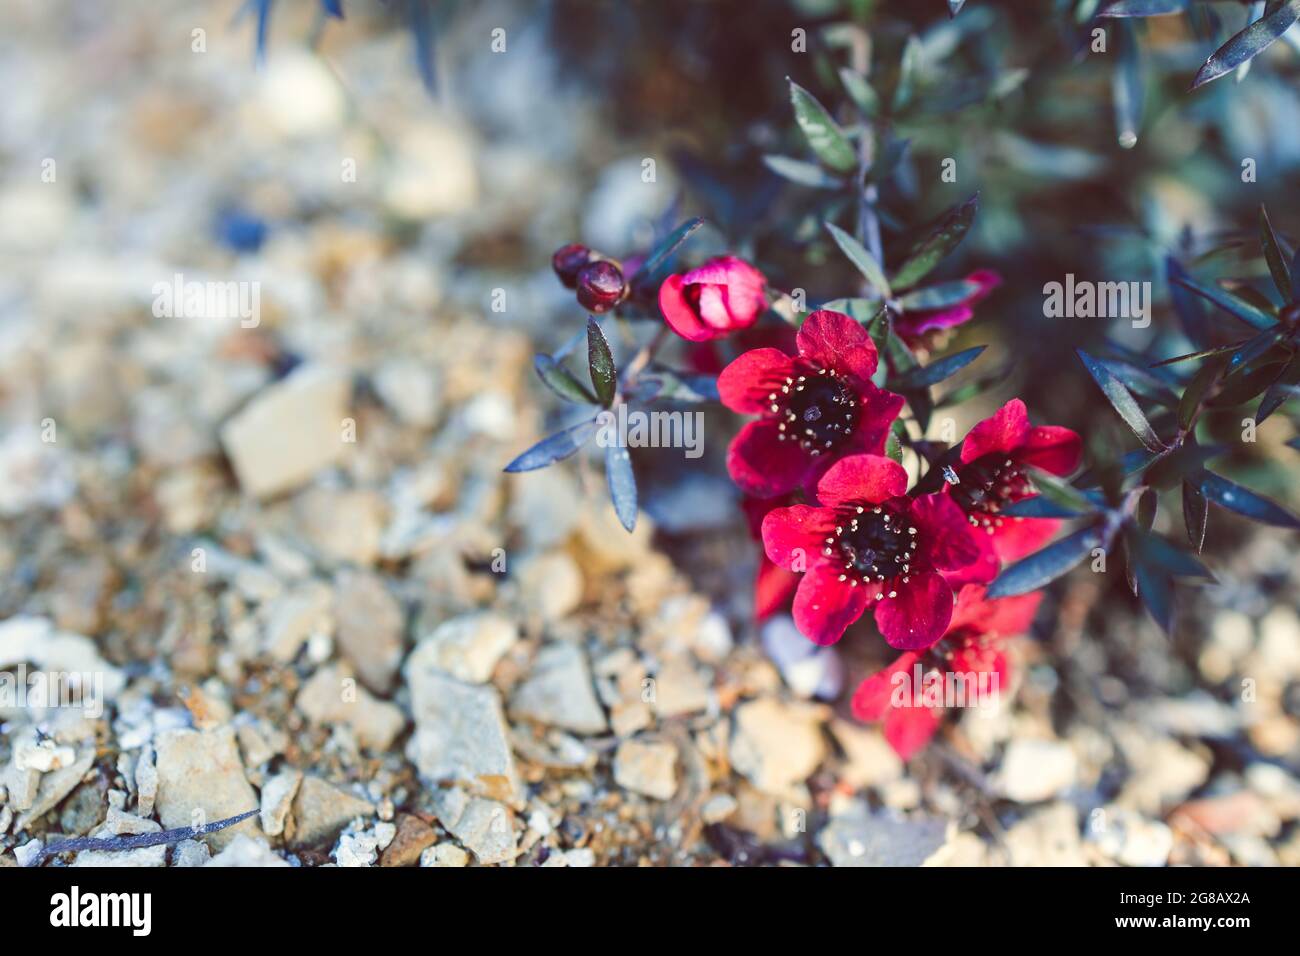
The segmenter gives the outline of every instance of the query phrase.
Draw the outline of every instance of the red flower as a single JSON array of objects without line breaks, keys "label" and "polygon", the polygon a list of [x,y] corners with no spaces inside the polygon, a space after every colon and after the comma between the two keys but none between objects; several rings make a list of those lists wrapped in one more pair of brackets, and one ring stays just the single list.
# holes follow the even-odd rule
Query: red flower
[{"label": "red flower", "polygon": [[878,630],[893,647],[910,650],[928,648],[945,633],[953,613],[953,590],[940,572],[959,569],[975,561],[980,553],[977,539],[952,501],[942,493],[915,498],[906,497],[907,473],[893,460],[875,455],[855,455],[840,460],[825,473],[816,487],[821,506],[800,505],[774,509],[763,521],[762,536],[768,556],[779,567],[805,572],[795,597],[792,615],[800,631],[818,644],[832,644],[872,605]]},{"label": "red flower", "polygon": [[997,557],[1007,562],[1039,549],[1055,532],[1060,523],[1057,519],[1000,516],[1004,506],[1037,495],[1028,468],[1037,468],[1060,477],[1078,469],[1083,445],[1078,434],[1062,426],[1030,426],[1024,402],[1015,398],[970,430],[962,447],[956,483],[947,485],[947,492],[968,516],[969,523],[987,533]]},{"label": "red flower", "polygon": [[754,613],[756,621],[762,621],[789,605],[796,591],[799,581],[799,575],[787,569],[779,567],[769,559],[761,545],[761,526],[766,515],[775,508],[790,505],[793,496],[787,495],[775,498],[759,499],[747,496],[742,499],[742,508],[745,513],[751,536],[760,543],[759,554],[759,563],[755,579]]},{"label": "red flower", "polygon": [[713,259],[688,273],[671,275],[662,284],[659,291],[659,306],[669,326],[684,339],[697,342],[722,337],[734,331],[752,326],[766,307],[765,276],[752,265],[736,257],[726,256]]},{"label": "red flower", "polygon": [[[949,646],[941,659],[908,651],[886,668],[862,681],[854,695],[851,707],[856,718],[868,722],[883,721],[883,736],[904,761],[923,748],[938,728],[944,705],[928,704],[923,693],[927,676],[942,670],[953,676],[955,687],[992,689],[995,694],[1008,684],[1008,661],[1003,646],[1003,639],[1027,630],[1042,597],[1039,593],[987,601],[984,588],[967,584],[958,595],[951,624],[944,641]],[[919,705],[914,695],[921,694]]]},{"label": "red flower", "polygon": [[901,338],[910,344],[920,339],[926,332],[951,328],[965,323],[973,317],[973,306],[985,298],[1002,283],[999,273],[992,270],[978,270],[966,276],[966,281],[974,283],[979,288],[966,298],[955,304],[934,310],[909,310],[896,319],[894,328]]},{"label": "red flower", "polygon": [[844,314],[823,310],[812,313],[797,332],[795,357],[775,348],[757,348],[744,353],[724,369],[717,382],[722,403],[737,413],[764,416],[744,426],[729,446],[727,465],[732,478],[746,493],[762,497],[778,496],[801,486],[812,486],[839,457],[860,453],[882,454],[889,428],[903,406],[903,397],[876,388],[870,381],[878,366],[877,350],[863,327]]}]

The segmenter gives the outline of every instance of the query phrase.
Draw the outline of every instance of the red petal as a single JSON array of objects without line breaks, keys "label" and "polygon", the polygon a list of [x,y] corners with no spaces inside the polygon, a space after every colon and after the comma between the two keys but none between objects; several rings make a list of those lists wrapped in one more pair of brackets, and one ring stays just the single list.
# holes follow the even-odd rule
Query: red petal
[{"label": "red petal", "polygon": [[890,665],[865,679],[856,690],[853,696],[851,705],[853,714],[857,719],[868,722],[878,721],[884,718],[891,708],[895,675],[901,673],[910,674],[920,655],[909,652],[901,655]]},{"label": "red petal", "polygon": [[1041,469],[1057,476],[1067,475],[1078,469],[1082,455],[1082,440],[1076,432],[1060,426],[1039,426],[1030,430],[1028,437],[1016,456],[1018,461]]},{"label": "red petal", "polygon": [[795,593],[799,583],[799,576],[795,573],[778,566],[765,556],[761,554],[755,581],[755,620],[761,621],[786,607]]},{"label": "red petal", "polygon": [[931,312],[916,312],[906,313],[895,322],[895,331],[903,338],[909,340],[918,338],[926,332],[936,329],[952,328],[963,324],[971,319],[975,313],[969,305],[963,303],[957,305]]},{"label": "red petal", "polygon": [[869,381],[876,371],[878,360],[876,348],[865,328],[847,315],[829,310],[817,310],[810,315],[798,330],[797,343],[800,356],[822,367],[844,371],[864,382]]},{"label": "red petal", "polygon": [[772,562],[783,568],[802,571],[820,562],[824,539],[834,527],[835,517],[832,511],[807,505],[795,505],[789,507],[775,508],[764,517],[762,525],[762,538],[766,555]]},{"label": "red petal", "polygon": [[777,424],[771,420],[760,420],[747,423],[730,443],[727,458],[727,468],[734,482],[746,493],[762,497],[772,497],[792,491],[802,483],[812,463],[811,458],[797,442],[780,440]]},{"label": "red petal", "polygon": [[1061,524],[1060,519],[1044,518],[1023,518],[1018,520],[1014,519],[1004,519],[1003,525],[996,529],[990,539],[994,549],[1001,560],[1007,562],[1015,561],[1040,549],[1052,538]]},{"label": "red petal", "polygon": [[992,416],[976,424],[965,438],[960,459],[964,465],[992,452],[1008,453],[1020,447],[1029,436],[1030,427],[1024,402],[1017,398],[1006,403]]},{"label": "red petal", "polygon": [[902,396],[867,384],[860,392],[859,404],[860,414],[856,428],[844,451],[863,452],[874,455],[884,455],[886,440],[894,421],[900,413],[905,401]]},{"label": "red petal", "polygon": [[940,712],[922,707],[910,707],[908,708],[895,708],[886,716],[883,729],[884,737],[900,758],[905,761],[909,760],[927,744],[937,731],[940,725]]},{"label": "red petal", "polygon": [[951,588],[940,574],[929,572],[910,573],[907,584],[899,576],[878,586],[886,594],[892,589],[897,596],[891,598],[887,597],[876,604],[874,614],[877,627],[890,645],[903,650],[920,650],[931,646],[942,637],[947,628],[953,612],[953,598]]},{"label": "red petal", "polygon": [[830,467],[817,484],[817,499],[829,508],[861,503],[876,504],[904,494],[907,486],[907,472],[901,465],[889,458],[872,454],[846,456]]},{"label": "red petal", "polygon": [[793,618],[800,632],[819,645],[833,644],[841,638],[846,628],[861,617],[867,605],[866,591],[861,585],[851,586],[848,581],[839,582],[837,569],[823,565],[814,568],[804,575],[795,597],[793,608]]},{"label": "red petal", "polygon": [[995,545],[995,539],[976,528],[970,528],[970,539],[976,542],[979,548],[979,557],[973,562],[955,571],[944,571],[944,577],[953,588],[968,584],[986,584],[991,582],[997,577],[1001,564]]},{"label": "red petal", "polygon": [[1009,637],[1028,631],[1042,598],[1041,592],[1005,598],[989,599],[985,598],[985,588],[977,585],[965,585],[958,592],[953,614],[949,627],[950,634],[961,630],[976,634]]},{"label": "red petal", "polygon": [[740,414],[770,414],[769,395],[778,389],[793,372],[793,359],[776,348],[759,348],[742,353],[720,373],[717,382],[720,399],[725,406]]},{"label": "red petal", "polygon": [[910,519],[917,529],[920,555],[931,567],[944,571],[955,571],[966,568],[978,560],[983,550],[961,508],[945,493],[937,492],[913,500],[910,511]]}]

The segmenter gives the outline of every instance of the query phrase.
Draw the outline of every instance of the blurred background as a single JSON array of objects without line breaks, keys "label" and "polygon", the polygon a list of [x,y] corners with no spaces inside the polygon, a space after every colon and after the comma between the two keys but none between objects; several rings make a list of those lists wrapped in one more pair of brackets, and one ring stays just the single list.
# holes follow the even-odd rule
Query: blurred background
[{"label": "blurred background", "polygon": [[[945,209],[979,192],[977,224],[938,278],[991,267],[1005,280],[944,349],[991,345],[966,380],[1000,367],[1007,375],[977,400],[947,409],[960,433],[1012,396],[1023,396],[1035,421],[1076,428],[1098,461],[1137,447],[1079,364],[1074,348],[1155,360],[1195,348],[1166,281],[1170,256],[1194,273],[1267,288],[1256,224],[1260,203],[1295,246],[1299,55],[1287,36],[1239,74],[1187,92],[1204,58],[1248,21],[1242,3],[1195,4],[1192,15],[1094,22],[1095,2],[969,2],[956,18],[935,2],[368,2],[271,4],[259,43],[259,3],[15,0],[0,17],[0,538],[0,665],[107,672],[111,705],[101,722],[0,707],[10,777],[3,847],[114,828],[113,809],[170,826],[199,800],[213,817],[260,797],[262,817],[192,857],[237,848],[236,862],[611,864],[897,863],[1295,864],[1300,862],[1300,580],[1292,534],[1213,511],[1205,554],[1219,581],[1181,590],[1173,639],[1146,618],[1120,575],[1077,572],[1051,588],[1032,635],[1018,643],[1017,694],[993,714],[967,714],[906,768],[846,707],[853,685],[891,655],[866,625],[833,650],[813,653],[784,616],[754,625],[751,588],[757,557],[722,462],[738,419],[711,409],[704,459],[641,455],[642,519],[634,536],[617,527],[595,456],[527,475],[502,476],[503,464],[567,419],[529,366],[582,331],[586,318],[549,268],[554,249],[577,240],[617,257],[642,252],[688,215],[708,218],[686,256],[735,251],[814,303],[851,294],[859,280],[819,224],[844,213],[842,196],[782,180],[762,157],[809,155],[789,108],[792,78],[850,123],[836,69],[851,64],[902,105],[881,120],[880,220],[885,261],[895,266]],[[1241,442],[1242,407],[1214,410],[1202,427],[1232,449],[1223,472],[1297,508],[1294,401]],[[1043,285],[1077,279],[1152,282],[1153,323],[1044,317]],[[186,282],[231,284],[257,297],[257,319],[203,302],[160,308],[158,297]],[[19,805],[18,752],[49,736],[77,758],[40,775]],[[610,338],[620,362],[646,333],[632,322]],[[220,763],[235,770],[187,794],[185,776]],[[1176,497],[1155,528],[1182,537]],[[677,342],[672,363],[709,361]],[[191,860],[172,849],[141,864]]]}]

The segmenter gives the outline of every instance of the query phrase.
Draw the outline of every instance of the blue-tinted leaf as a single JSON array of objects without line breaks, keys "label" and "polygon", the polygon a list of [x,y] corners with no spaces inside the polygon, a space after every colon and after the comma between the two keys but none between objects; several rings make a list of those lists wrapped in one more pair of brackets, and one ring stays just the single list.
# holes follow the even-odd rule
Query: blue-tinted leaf
[{"label": "blue-tinted leaf", "polygon": [[1207,499],[1244,516],[1266,524],[1300,530],[1300,519],[1274,502],[1212,472],[1206,471],[1200,475],[1198,483],[1199,490]]},{"label": "blue-tinted leaf", "polygon": [[595,322],[594,318],[588,317],[588,361],[591,380],[597,397],[600,403],[607,407],[611,404],[617,391],[617,371],[608,345],[599,325]]},{"label": "blue-tinted leaf", "polygon": [[1153,533],[1130,526],[1125,532],[1132,549],[1139,561],[1146,561],[1160,567],[1171,576],[1201,578],[1213,581],[1216,577],[1195,557],[1173,545],[1162,537]]},{"label": "blue-tinted leaf", "polygon": [[523,472],[542,468],[569,457],[581,448],[597,431],[597,419],[591,419],[571,426],[551,435],[527,450],[505,467],[504,471],[512,473]]},{"label": "blue-tinted leaf", "polygon": [[1129,426],[1148,450],[1157,451],[1163,447],[1157,435],[1131,393],[1106,367],[1080,348],[1077,352],[1085,366],[1108,400],[1123,419]]},{"label": "blue-tinted leaf", "polygon": [[831,222],[826,222],[825,226],[843,252],[883,297],[889,298],[893,295],[890,286],[879,263],[875,259],[855,238]]},{"label": "blue-tinted leaf", "polygon": [[790,93],[796,120],[814,153],[830,168],[840,172],[849,172],[856,166],[857,156],[847,137],[822,104],[811,93],[791,80]]},{"label": "blue-tinted leaf", "polygon": [[955,17],[960,11],[967,0],[948,0],[948,3],[950,11],[950,16]]},{"label": "blue-tinted leaf", "polygon": [[811,188],[826,189],[839,189],[844,187],[844,181],[829,174],[818,165],[785,156],[772,154],[763,156],[764,162],[773,172],[794,183]]},{"label": "blue-tinted leaf", "polygon": [[612,441],[606,448],[605,461],[607,482],[612,502],[620,522],[629,533],[635,529],[638,509],[637,504],[637,487],[628,449]]},{"label": "blue-tinted leaf", "polygon": [[432,4],[421,0],[414,0],[406,4],[408,23],[414,42],[417,68],[426,89],[432,95],[436,89],[436,74],[434,58],[434,35],[432,9]]},{"label": "blue-tinted leaf", "polygon": [[1161,16],[1182,13],[1186,8],[1188,0],[1111,0],[1096,15],[1105,18],[1120,18]]},{"label": "blue-tinted leaf", "polygon": [[1263,332],[1244,343],[1232,355],[1227,366],[1227,374],[1242,368],[1265,354],[1287,330],[1280,324]]},{"label": "blue-tinted leaf", "polygon": [[1182,485],[1182,510],[1189,541],[1198,555],[1203,548],[1208,524],[1208,504],[1204,496],[1192,482],[1184,481]]},{"label": "blue-tinted leaf", "polygon": [[979,284],[969,280],[956,280],[910,291],[899,298],[899,305],[906,311],[931,310],[945,308],[963,302],[980,291]]},{"label": "blue-tinted leaf", "polygon": [[668,265],[672,257],[681,245],[705,223],[704,218],[696,217],[681,224],[650,252],[642,264],[629,280],[629,283],[656,280],[661,270]]},{"label": "blue-tinted leaf", "polygon": [[978,209],[979,197],[978,192],[971,198],[949,210],[944,216],[938,227],[916,246],[894,274],[892,282],[900,288],[908,288],[922,279],[958,246],[972,225]]},{"label": "blue-tinted leaf", "polygon": [[1166,277],[1169,287],[1171,302],[1186,335],[1196,347],[1202,347],[1210,340],[1208,322],[1201,301],[1183,285],[1174,280],[1187,274],[1182,265],[1170,255],[1165,258]]},{"label": "blue-tinted leaf", "polygon": [[1284,303],[1289,302],[1294,298],[1291,278],[1288,263],[1292,256],[1285,248],[1273,229],[1265,207],[1261,203],[1260,210],[1260,223],[1261,241],[1266,261],[1275,285]]},{"label": "blue-tinted leaf", "polygon": [[1259,330],[1267,329],[1276,324],[1275,318],[1247,301],[1215,285],[1207,285],[1183,273],[1172,280],[1187,288],[1208,300],[1239,319]]},{"label": "blue-tinted leaf", "polygon": [[640,375],[634,392],[630,397],[638,401],[645,402],[655,399],[688,403],[699,403],[719,400],[716,377],[710,375],[681,373],[659,367],[655,367]]},{"label": "blue-tinted leaf", "polygon": [[1131,558],[1131,568],[1134,585],[1140,600],[1161,628],[1168,634],[1172,633],[1174,600],[1172,579],[1151,563],[1135,558]]},{"label": "blue-tinted leaf", "polygon": [[1226,448],[1216,445],[1200,445],[1188,440],[1173,451],[1162,457],[1147,468],[1144,474],[1144,481],[1155,489],[1163,490],[1171,488],[1183,481],[1186,477],[1197,473],[1206,462],[1224,453]]},{"label": "blue-tinted leaf", "polygon": [[1300,398],[1300,358],[1294,358],[1279,379],[1272,384],[1265,393],[1255,416],[1256,424],[1260,424],[1265,420],[1279,407],[1287,401]]},{"label": "blue-tinted leaf", "polygon": [[597,398],[562,365],[551,356],[544,353],[538,353],[534,360],[535,369],[539,377],[548,388],[560,397],[571,402],[597,404]]},{"label": "blue-tinted leaf", "polygon": [[1197,74],[1191,86],[1193,90],[1224,75],[1256,56],[1270,45],[1300,19],[1300,0],[1285,0],[1263,18],[1252,23],[1221,46],[1205,63]]},{"label": "blue-tinted leaf", "polygon": [[1039,518],[1075,518],[1080,517],[1082,513],[1057,503],[1041,495],[1037,495],[1005,506],[1001,509],[1001,515],[1012,517]]},{"label": "blue-tinted leaf", "polygon": [[918,367],[890,381],[891,387],[901,390],[927,388],[950,377],[963,368],[971,364],[988,346],[977,346],[939,359],[923,367]]},{"label": "blue-tinted leaf", "polygon": [[1006,597],[1025,594],[1040,588],[1066,573],[1090,555],[1093,550],[1103,544],[1099,526],[1090,526],[1073,533],[1010,566],[989,586],[987,593],[988,598]]},{"label": "blue-tinted leaf", "polygon": [[881,312],[881,301],[872,299],[852,298],[840,298],[823,303],[819,308],[845,314],[864,325],[875,319]]}]

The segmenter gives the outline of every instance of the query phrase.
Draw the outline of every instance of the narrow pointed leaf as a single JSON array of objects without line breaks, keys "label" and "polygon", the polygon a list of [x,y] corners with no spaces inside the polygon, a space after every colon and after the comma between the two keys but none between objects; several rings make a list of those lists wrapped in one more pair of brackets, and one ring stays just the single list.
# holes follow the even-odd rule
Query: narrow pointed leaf
[{"label": "narrow pointed leaf", "polygon": [[848,172],[856,166],[857,158],[852,145],[845,134],[822,104],[811,93],[791,80],[790,93],[797,122],[814,153],[830,168],[840,172]]},{"label": "narrow pointed leaf", "polygon": [[1284,303],[1292,301],[1294,297],[1290,272],[1288,264],[1291,257],[1274,231],[1265,208],[1261,203],[1260,210],[1260,223],[1261,241],[1266,261],[1275,285]]},{"label": "narrow pointed leaf", "polygon": [[1160,450],[1163,446],[1132,394],[1106,367],[1081,349],[1076,350],[1088,371],[1111,404],[1147,449],[1154,451]]},{"label": "narrow pointed leaf", "polygon": [[590,390],[577,379],[567,369],[548,354],[538,353],[534,360],[535,369],[542,382],[553,392],[563,399],[571,402],[596,404],[597,400]]},{"label": "narrow pointed leaf", "polygon": [[1042,587],[1066,573],[1090,555],[1093,550],[1103,544],[1099,527],[1091,526],[1075,532],[1037,552],[1011,565],[988,587],[987,596],[993,598],[1014,596],[1028,593]]},{"label": "narrow pointed leaf", "polygon": [[650,253],[642,264],[629,280],[629,284],[655,280],[667,265],[680,246],[704,224],[705,220],[699,216],[682,223],[657,246]]},{"label": "narrow pointed leaf", "polygon": [[1222,359],[1216,357],[1204,363],[1185,388],[1179,404],[1179,426],[1185,429],[1189,428],[1194,420],[1202,402],[1217,380],[1224,364]]},{"label": "narrow pointed leaf", "polygon": [[1197,74],[1191,86],[1193,90],[1226,74],[1259,54],[1276,40],[1300,19],[1300,0],[1285,0],[1263,18],[1252,23],[1221,46],[1205,63]]},{"label": "narrow pointed leaf", "polygon": [[607,483],[615,512],[624,528],[630,533],[634,530],[638,513],[636,480],[627,448],[615,442],[611,442],[606,448],[605,463]]},{"label": "narrow pointed leaf", "polygon": [[1196,558],[1167,541],[1162,537],[1148,531],[1131,527],[1126,530],[1126,535],[1131,539],[1137,558],[1161,566],[1170,576],[1201,578],[1212,581],[1216,577]]},{"label": "narrow pointed leaf", "polygon": [[1279,407],[1288,400],[1300,398],[1300,357],[1293,358],[1283,374],[1266,391],[1255,416],[1256,424],[1260,424],[1265,420]]},{"label": "narrow pointed leaf", "polygon": [[1165,260],[1165,270],[1171,301],[1184,332],[1195,346],[1203,348],[1210,339],[1208,323],[1201,300],[1184,286],[1174,281],[1180,276],[1187,276],[1186,271],[1178,260],[1168,255]]},{"label": "narrow pointed leaf", "polygon": [[892,291],[880,265],[868,251],[852,236],[831,222],[826,222],[825,225],[839,247],[871,284],[874,290],[886,298],[892,298]]},{"label": "narrow pointed leaf", "polygon": [[971,198],[949,210],[938,227],[915,248],[894,274],[893,281],[900,289],[910,287],[922,279],[958,246],[971,227],[978,209],[979,197],[977,192]]},{"label": "narrow pointed leaf", "polygon": [[868,118],[874,118],[880,114],[880,101],[878,95],[864,76],[858,71],[843,66],[839,71],[841,82],[856,106],[863,115]]},{"label": "narrow pointed leaf", "polygon": [[1177,14],[1185,11],[1188,0],[1111,0],[1096,15],[1103,18],[1139,18]]},{"label": "narrow pointed leaf", "polygon": [[590,375],[595,394],[601,404],[607,407],[612,403],[617,390],[617,372],[612,355],[601,328],[592,317],[588,317],[588,358]]},{"label": "narrow pointed leaf", "polygon": [[1174,604],[1173,583],[1170,577],[1157,567],[1142,559],[1134,558],[1132,562],[1132,573],[1138,596],[1153,618],[1166,634],[1171,634],[1173,629],[1173,612]]},{"label": "narrow pointed leaf", "polygon": [[1180,483],[1188,476],[1198,473],[1204,464],[1210,460],[1223,454],[1226,450],[1223,446],[1213,445],[1199,445],[1189,440],[1148,467],[1144,473],[1144,481],[1154,488],[1162,490],[1172,488]]},{"label": "narrow pointed leaf", "polygon": [[1196,553],[1200,553],[1203,549],[1208,522],[1208,504],[1206,498],[1192,482],[1184,481],[1182,485],[1182,510],[1189,541]]},{"label": "narrow pointed leaf", "polygon": [[925,366],[916,368],[909,372],[891,380],[891,386],[901,390],[919,388],[926,388],[945,380],[977,359],[988,346],[977,346],[939,359]]},{"label": "narrow pointed leaf", "polygon": [[551,435],[527,450],[505,467],[504,471],[512,473],[524,472],[545,467],[571,456],[583,446],[597,431],[597,423],[596,418],[576,424]]},{"label": "narrow pointed leaf", "polygon": [[957,280],[938,284],[906,293],[899,298],[899,305],[905,310],[930,310],[944,308],[958,304],[979,292],[980,286],[975,282],[968,280]]},{"label": "narrow pointed leaf", "polygon": [[1208,285],[1188,275],[1174,277],[1174,281],[1203,297],[1244,322],[1259,330],[1264,330],[1276,324],[1275,318],[1247,301],[1215,285]]},{"label": "narrow pointed leaf", "polygon": [[770,154],[763,157],[764,162],[773,172],[790,181],[809,188],[826,189],[839,189],[844,187],[844,181],[829,174],[818,165],[782,155]]},{"label": "narrow pointed leaf", "polygon": [[1270,525],[1295,529],[1300,529],[1300,519],[1274,502],[1212,472],[1206,471],[1200,475],[1198,486],[1202,494],[1211,501],[1253,520]]}]

